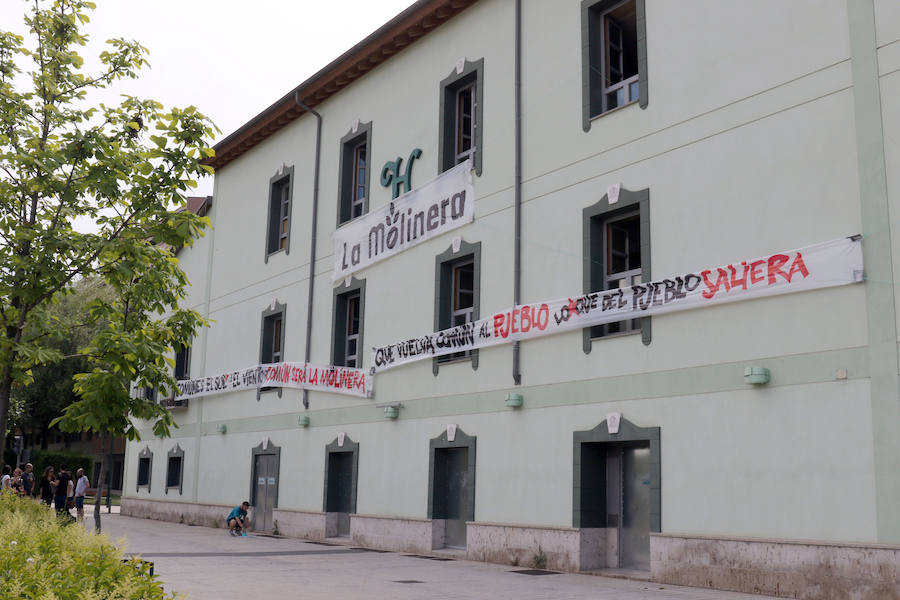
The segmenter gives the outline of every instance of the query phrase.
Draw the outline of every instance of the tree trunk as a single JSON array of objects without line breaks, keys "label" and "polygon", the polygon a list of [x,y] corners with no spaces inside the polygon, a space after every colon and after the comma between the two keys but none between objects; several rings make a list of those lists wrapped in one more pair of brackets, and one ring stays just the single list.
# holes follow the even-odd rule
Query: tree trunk
[{"label": "tree trunk", "polygon": [[6,449],[6,431],[8,423],[8,413],[10,405],[10,401],[12,384],[10,369],[6,368],[0,382],[0,454],[2,454],[2,449]]},{"label": "tree trunk", "polygon": [[[101,438],[101,455],[100,470],[98,476],[95,496],[94,515],[94,529],[97,534],[101,533],[101,499],[104,482],[105,469],[106,465],[106,458],[102,453],[103,444]],[[111,433],[104,433],[105,438],[111,438]],[[110,444],[112,443],[110,439]]]}]

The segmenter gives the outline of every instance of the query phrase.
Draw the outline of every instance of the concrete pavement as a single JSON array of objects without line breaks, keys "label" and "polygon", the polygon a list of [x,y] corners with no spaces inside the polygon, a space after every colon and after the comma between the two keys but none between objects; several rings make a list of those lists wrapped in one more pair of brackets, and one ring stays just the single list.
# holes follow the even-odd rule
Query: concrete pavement
[{"label": "concrete pavement", "polygon": [[280,598],[360,600],[383,599],[443,599],[592,600],[746,600],[764,598],[760,596],[667,585],[597,576],[554,573],[537,575],[515,573],[528,568],[492,564],[440,557],[436,558],[366,550],[348,545],[335,545],[253,535],[243,538],[231,537],[223,530],[127,517],[103,512],[102,529],[128,553],[138,554],[155,563],[155,570],[168,589],[185,594],[190,600]]}]

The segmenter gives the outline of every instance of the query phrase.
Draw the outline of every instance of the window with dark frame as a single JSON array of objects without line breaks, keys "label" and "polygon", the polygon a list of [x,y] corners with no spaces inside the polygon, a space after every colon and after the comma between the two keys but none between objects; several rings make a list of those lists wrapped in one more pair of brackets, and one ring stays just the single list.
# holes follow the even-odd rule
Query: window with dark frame
[{"label": "window with dark frame", "polygon": [[455,70],[441,82],[440,94],[439,169],[442,172],[471,159],[476,175],[481,175],[483,128],[483,58],[475,61],[466,61],[461,71]]},{"label": "window with dark frame", "polygon": [[180,487],[181,483],[182,456],[168,456],[167,471],[167,479],[166,484],[167,488],[171,488]]},{"label": "window with dark frame", "polygon": [[[450,265],[451,290],[450,297],[450,321],[447,327],[453,327],[473,321],[474,293],[474,261],[472,256]],[[440,357],[443,362],[471,356],[471,349]]]},{"label": "window with dark frame", "polygon": [[647,105],[647,76],[645,8],[645,0],[582,0],[583,68],[583,106],[584,131],[590,130],[590,119],[620,107],[636,102],[644,109]]},{"label": "window with dark frame", "polygon": [[[152,474],[152,461],[153,455],[148,446],[138,453],[138,465],[136,483],[136,491],[142,487],[146,487],[148,492],[150,491],[151,478]],[[111,472],[107,470],[106,473],[107,481]],[[95,484],[102,485],[99,481]],[[97,469],[95,473],[99,472]]]},{"label": "window with dark frame", "polygon": [[[629,287],[642,281],[640,231],[640,212],[633,211],[623,215],[611,216],[598,223],[604,255],[600,258],[602,275],[599,280],[603,290],[608,290]],[[595,326],[591,332],[592,337],[602,337],[614,334],[639,331],[641,327],[641,319],[631,319],[622,321]]]},{"label": "window with dark frame", "polygon": [[180,346],[176,348],[175,357],[175,363],[174,376],[176,380],[185,380],[190,378],[190,368],[191,346]]},{"label": "window with dark frame", "polygon": [[356,131],[351,130],[341,140],[339,193],[337,226],[356,218],[368,212],[368,202],[370,174],[370,166],[369,162],[371,153],[370,146],[372,123],[359,124]]},{"label": "window with dark frame", "polygon": [[263,337],[261,353],[261,361],[263,364],[272,363],[277,363],[282,361],[283,336],[283,313],[279,312],[264,317],[263,326]]},{"label": "window with dark frame", "polygon": [[280,174],[276,174],[270,181],[266,250],[266,261],[271,254],[282,251],[288,252],[290,244],[291,208],[292,187],[293,167],[286,167]]},{"label": "window with dark frame", "polygon": [[361,295],[359,291],[354,291],[338,296],[338,326],[342,331],[342,335],[338,335],[341,347],[335,349],[339,352],[335,357],[334,365],[357,368],[360,366],[359,347],[359,342],[361,322]]},{"label": "window with dark frame", "polygon": [[[438,331],[474,322],[479,318],[480,243],[467,243],[462,241],[455,253],[451,247],[436,257],[435,318],[434,328]],[[437,357],[433,362],[433,372],[437,376],[440,364],[460,360],[471,360],[473,369],[477,369],[477,351],[465,350]]]},{"label": "window with dark frame", "polygon": [[[585,207],[582,212],[583,224],[583,293],[588,294],[629,287],[651,279],[650,201],[649,188],[633,191],[621,187],[616,199],[610,203],[608,194],[601,197],[595,204]],[[592,351],[593,341],[603,337],[639,333],[643,345],[650,345],[652,340],[651,317],[645,316],[638,319],[627,319],[612,323],[582,328],[582,349],[586,354]]]},{"label": "window with dark frame", "polygon": [[467,160],[475,154],[475,130],[477,126],[474,110],[475,106],[475,85],[474,81],[455,91],[456,98],[455,127],[455,145],[454,149],[455,159],[455,164],[459,164]]},{"label": "window with dark frame", "polygon": [[153,403],[157,403],[157,390],[153,387],[147,386],[142,388],[142,394],[144,399],[148,402]]},{"label": "window with dark frame", "polygon": [[345,325],[346,331],[344,354],[344,366],[357,368],[359,366],[358,355],[358,343],[360,327],[360,294],[357,292],[349,294],[346,300],[346,321]]},{"label": "window with dark frame", "polygon": [[353,184],[352,189],[353,193],[350,218],[353,219],[363,214],[366,197],[367,148],[365,143],[361,143],[354,147],[352,169],[353,167]]},{"label": "window with dark frame", "polygon": [[146,458],[139,458],[138,464],[137,486],[148,486],[150,482],[150,457]]},{"label": "window with dark frame", "polygon": [[362,368],[362,342],[365,302],[365,281],[354,281],[351,286],[335,290],[334,302],[332,352],[332,365],[356,368]]}]

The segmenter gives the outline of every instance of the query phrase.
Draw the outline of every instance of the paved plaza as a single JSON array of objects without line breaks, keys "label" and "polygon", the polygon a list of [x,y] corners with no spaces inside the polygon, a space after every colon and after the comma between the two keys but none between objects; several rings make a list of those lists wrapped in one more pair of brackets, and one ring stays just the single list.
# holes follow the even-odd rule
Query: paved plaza
[{"label": "paved plaza", "polygon": [[659,600],[759,600],[760,596],[665,585],[599,576],[554,573],[537,575],[517,573],[525,568],[462,560],[366,550],[348,545],[335,545],[253,535],[243,538],[230,537],[225,530],[133,518],[104,512],[102,518],[103,530],[130,554],[137,554],[155,563],[155,571],[168,588],[186,595],[189,600],[284,598],[344,600],[367,599],[446,599],[597,600],[607,599],[626,600],[650,599]]}]

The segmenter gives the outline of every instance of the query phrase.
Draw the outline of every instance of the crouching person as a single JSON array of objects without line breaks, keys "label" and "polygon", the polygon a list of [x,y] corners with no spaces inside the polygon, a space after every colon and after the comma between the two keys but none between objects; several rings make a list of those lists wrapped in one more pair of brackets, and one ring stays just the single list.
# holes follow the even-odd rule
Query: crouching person
[{"label": "crouching person", "polygon": [[250,526],[250,520],[248,516],[249,502],[245,501],[241,505],[234,508],[229,514],[226,519],[230,535],[235,536],[246,536]]}]

